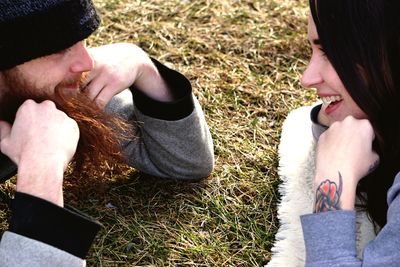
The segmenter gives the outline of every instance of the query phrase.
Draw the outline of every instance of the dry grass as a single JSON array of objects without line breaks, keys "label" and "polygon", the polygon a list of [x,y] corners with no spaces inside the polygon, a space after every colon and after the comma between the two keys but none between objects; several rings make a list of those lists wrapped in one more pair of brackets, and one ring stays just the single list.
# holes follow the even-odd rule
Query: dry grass
[{"label": "dry grass", "polygon": [[[102,184],[101,190],[77,192],[66,191],[68,201],[100,221],[104,226],[89,254],[88,266],[261,266],[268,262],[274,235],[277,229],[276,211],[278,178],[276,173],[278,145],[281,125],[288,112],[294,108],[314,101],[313,93],[302,89],[299,83],[299,77],[305,65],[308,52],[306,38],[307,2],[291,0],[246,1],[242,0],[197,0],[144,1],[136,0],[95,0],[103,19],[102,27],[88,40],[91,46],[115,42],[132,42],[140,45],[154,57],[182,72],[192,81],[194,91],[204,108],[214,139],[216,159],[216,167],[211,177],[201,183],[185,183],[173,181],[161,181],[132,171],[125,175],[112,177]],[[5,229],[6,207],[1,204],[2,229]],[[10,183],[2,187],[3,192],[10,195],[13,187]]]}]

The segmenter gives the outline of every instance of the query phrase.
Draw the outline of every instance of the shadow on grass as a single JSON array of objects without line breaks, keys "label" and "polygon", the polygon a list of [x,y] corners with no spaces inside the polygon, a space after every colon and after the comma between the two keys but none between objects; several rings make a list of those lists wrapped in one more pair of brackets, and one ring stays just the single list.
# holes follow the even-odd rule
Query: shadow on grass
[{"label": "shadow on grass", "polygon": [[93,256],[88,262],[91,266],[101,264],[113,264],[122,263],[132,265],[143,263],[159,264],[174,257],[174,246],[179,246],[179,240],[175,240],[181,233],[183,228],[187,228],[186,224],[190,219],[191,210],[198,197],[199,192],[208,186],[208,179],[197,181],[183,181],[159,178],[134,171],[128,173],[121,176],[111,175],[112,179],[97,179],[89,178],[85,181],[81,180],[74,184],[71,179],[65,193],[66,197],[66,202],[78,208],[101,223],[103,227],[92,249]]},{"label": "shadow on grass", "polygon": [[[129,171],[129,173],[122,175],[110,175],[111,179],[100,179],[84,177],[79,178],[80,182],[73,179],[69,180],[65,194],[67,200],[83,208],[89,207],[87,201],[91,202],[94,200],[114,200],[115,203],[107,206],[113,208],[120,208],[121,211],[126,210],[128,206],[133,205],[133,206],[140,205],[139,207],[148,206],[152,203],[163,206],[179,199],[187,199],[191,194],[195,194],[198,190],[207,187],[208,179],[192,181],[175,180],[156,177],[134,171]],[[129,204],[122,200],[129,200]],[[165,203],[158,201],[163,199]],[[119,204],[122,206],[114,206]]]}]

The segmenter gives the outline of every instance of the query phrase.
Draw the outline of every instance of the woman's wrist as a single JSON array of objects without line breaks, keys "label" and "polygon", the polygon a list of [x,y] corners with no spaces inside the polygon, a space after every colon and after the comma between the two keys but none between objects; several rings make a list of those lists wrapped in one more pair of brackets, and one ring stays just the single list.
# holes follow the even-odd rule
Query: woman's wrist
[{"label": "woman's wrist", "polygon": [[355,179],[352,179],[351,175],[339,171],[335,174],[323,174],[317,173],[315,179],[315,184],[314,188],[315,196],[315,201],[314,212],[319,212],[339,210],[354,210],[356,190],[357,183],[354,183]]}]

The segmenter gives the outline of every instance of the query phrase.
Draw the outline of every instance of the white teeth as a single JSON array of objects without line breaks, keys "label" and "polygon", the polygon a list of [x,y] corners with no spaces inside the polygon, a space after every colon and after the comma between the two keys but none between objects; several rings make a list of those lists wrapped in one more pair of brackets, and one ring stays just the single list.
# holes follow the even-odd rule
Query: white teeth
[{"label": "white teeth", "polygon": [[343,99],[341,96],[337,95],[335,96],[333,96],[321,97],[321,99],[324,105],[327,106],[333,102],[339,101]]}]

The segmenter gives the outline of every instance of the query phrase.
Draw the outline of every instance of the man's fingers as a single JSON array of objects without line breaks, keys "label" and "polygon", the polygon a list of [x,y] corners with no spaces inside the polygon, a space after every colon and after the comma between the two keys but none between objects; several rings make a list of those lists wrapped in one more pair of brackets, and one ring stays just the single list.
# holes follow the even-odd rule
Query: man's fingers
[{"label": "man's fingers", "polygon": [[84,89],[83,91],[91,100],[95,100],[100,93],[104,88],[106,83],[106,81],[103,81],[101,78],[97,77],[91,81]]},{"label": "man's fingers", "polygon": [[109,86],[107,87],[106,85],[106,87],[102,89],[96,97],[95,100],[97,104],[101,107],[103,107],[107,105],[113,97],[115,95],[113,90]]},{"label": "man's fingers", "polygon": [[87,71],[89,72],[84,72],[82,75],[80,83],[80,88],[84,89],[84,88],[88,86],[94,78],[96,74],[95,75],[94,71]]}]

